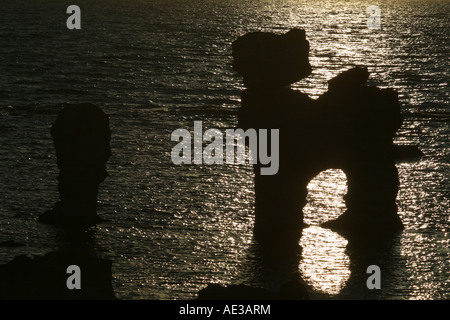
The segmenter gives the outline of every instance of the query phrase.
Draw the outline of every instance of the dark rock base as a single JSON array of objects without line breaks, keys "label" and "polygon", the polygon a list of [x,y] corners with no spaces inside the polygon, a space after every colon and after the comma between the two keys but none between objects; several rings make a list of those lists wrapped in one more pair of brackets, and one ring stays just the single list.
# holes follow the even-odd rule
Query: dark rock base
[{"label": "dark rock base", "polygon": [[[81,252],[77,250],[62,250],[64,251],[51,252],[43,256],[39,256],[29,257],[24,255],[16,257],[8,263],[0,266],[0,299],[7,300],[116,300],[114,291],[112,287],[112,280],[111,261],[99,258],[93,255]],[[80,277],[81,289],[69,289],[66,283],[71,274],[67,272],[67,268],[72,265],[77,265],[80,269]]]}]

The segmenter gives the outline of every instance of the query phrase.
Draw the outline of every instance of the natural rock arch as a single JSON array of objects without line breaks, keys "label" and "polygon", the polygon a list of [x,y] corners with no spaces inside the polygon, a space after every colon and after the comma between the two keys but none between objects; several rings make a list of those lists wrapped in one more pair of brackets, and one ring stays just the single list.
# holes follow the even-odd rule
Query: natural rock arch
[{"label": "natural rock arch", "polygon": [[306,204],[307,184],[319,173],[328,169],[343,169],[348,181],[348,191],[345,197],[347,211],[334,221],[328,221],[322,225],[350,235],[357,234],[367,236],[394,232],[402,229],[403,225],[397,213],[396,199],[399,183],[395,160],[396,150],[392,140],[402,121],[397,93],[390,89],[382,89],[366,84],[369,74],[367,67],[355,67],[340,74],[329,81],[328,91],[315,100],[303,93],[286,86],[308,76],[311,70],[308,60],[309,45],[303,30],[294,29],[282,35],[260,32],[249,33],[237,39],[232,45],[234,62],[233,67],[243,78],[246,90],[242,91],[238,127],[245,129],[279,129],[280,137],[279,172],[275,175],[260,175],[259,164],[254,165],[255,177],[255,236],[258,241],[271,244],[297,244],[303,227],[303,208]]}]

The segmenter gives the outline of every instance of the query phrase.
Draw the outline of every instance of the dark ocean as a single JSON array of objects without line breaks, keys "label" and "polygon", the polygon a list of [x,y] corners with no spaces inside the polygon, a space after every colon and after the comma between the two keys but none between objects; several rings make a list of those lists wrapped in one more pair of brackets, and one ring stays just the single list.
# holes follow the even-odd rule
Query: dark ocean
[{"label": "dark ocean", "polygon": [[[1,0],[0,7],[0,242],[14,240],[26,246],[14,248],[0,247],[0,263],[6,263],[19,254],[43,254],[59,248],[67,240],[59,228],[39,223],[35,219],[58,201],[56,158],[50,131],[62,103],[90,102],[99,105],[110,117],[112,155],[106,165],[110,176],[100,185],[97,213],[108,221],[91,228],[79,240],[101,256],[112,260],[114,290],[120,299],[192,299],[209,283],[243,283],[272,288],[270,270],[257,271],[252,254],[253,211],[254,207],[253,174],[251,165],[174,165],[171,160],[171,133],[178,128],[193,129],[194,121],[201,120],[205,126],[221,129],[236,126],[243,81],[231,68],[231,43],[246,32],[259,30],[283,33],[294,27],[305,29],[310,45],[311,76],[292,86],[315,98],[327,91],[327,80],[356,65],[366,65],[371,73],[370,84],[399,91],[404,122],[395,140],[399,144],[418,145],[425,155],[420,160],[397,163],[401,184],[397,202],[405,230],[395,237],[390,251],[379,257],[383,285],[381,290],[368,290],[365,284],[366,275],[358,266],[363,263],[346,251],[347,239],[317,225],[338,216],[345,210],[346,177],[341,170],[326,170],[310,182],[305,218],[310,227],[304,230],[300,243],[304,251],[298,268],[315,299],[450,299],[449,160],[450,109],[449,105],[450,1],[437,1],[289,0],[123,0],[75,1],[81,9],[81,30],[69,30],[66,26],[68,1],[45,0],[39,1]],[[368,29],[366,8],[374,3],[380,7],[380,29]]]}]

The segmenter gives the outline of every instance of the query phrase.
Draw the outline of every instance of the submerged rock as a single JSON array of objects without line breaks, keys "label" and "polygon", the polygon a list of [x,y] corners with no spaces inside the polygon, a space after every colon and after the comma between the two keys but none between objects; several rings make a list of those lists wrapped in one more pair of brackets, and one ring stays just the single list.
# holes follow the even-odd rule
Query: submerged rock
[{"label": "submerged rock", "polygon": [[207,287],[199,291],[197,300],[274,300],[279,298],[278,294],[261,288],[256,288],[244,285],[244,284],[223,286],[218,284],[209,284]]},{"label": "submerged rock", "polygon": [[403,162],[401,161],[416,160],[422,158],[425,154],[420,150],[418,146],[410,145],[394,145],[394,156],[396,161],[398,161]]},{"label": "submerged rock", "polygon": [[20,247],[25,246],[25,244],[18,242],[14,240],[8,240],[6,241],[0,242],[0,247],[10,247],[8,248]]},{"label": "submerged rock", "polygon": [[305,285],[299,281],[290,281],[280,286],[279,292],[275,292],[262,288],[248,286],[243,284],[223,286],[218,284],[210,284],[205,288],[199,291],[197,299],[200,300],[306,300],[310,298]]}]

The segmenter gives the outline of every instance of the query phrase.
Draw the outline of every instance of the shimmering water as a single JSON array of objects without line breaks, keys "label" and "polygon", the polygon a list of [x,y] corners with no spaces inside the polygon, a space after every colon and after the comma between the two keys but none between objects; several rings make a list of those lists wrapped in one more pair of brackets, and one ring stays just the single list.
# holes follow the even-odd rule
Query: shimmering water
[{"label": "shimmering water", "polygon": [[[305,209],[305,222],[309,224],[300,241],[303,251],[298,268],[316,298],[447,299],[450,293],[449,242],[449,63],[450,1],[356,1],[197,0],[132,0],[75,1],[82,11],[82,30],[70,31],[66,29],[66,8],[73,2],[44,0],[39,2],[2,0],[0,4],[0,192],[2,199],[0,210],[0,241],[14,240],[27,244],[18,248],[0,248],[0,262],[5,263],[18,254],[38,254],[47,252],[75,240],[55,228],[37,223],[36,217],[57,202],[55,155],[49,131],[59,109],[54,106],[62,102],[91,102],[100,105],[110,116],[112,135],[112,156],[108,164],[109,177],[101,186],[99,197],[99,214],[109,220],[76,239],[113,261],[114,289],[120,299],[189,299],[209,283],[245,283],[270,287],[271,267],[258,265],[252,246],[253,209],[253,179],[251,167],[234,165],[212,166],[175,166],[170,162],[171,132],[178,128],[193,129],[193,120],[201,120],[210,127],[222,128],[236,125],[242,84],[231,68],[230,43],[245,32],[257,30],[284,32],[295,26],[305,29],[310,45],[311,76],[293,86],[315,98],[325,91],[327,80],[354,65],[368,65],[373,85],[396,88],[401,98],[405,121],[396,139],[398,143],[419,145],[425,154],[421,161],[398,164],[401,186],[397,205],[406,228],[386,250],[373,255],[356,253],[347,247],[347,240],[335,233],[318,227],[319,223],[339,216],[345,209],[342,198],[346,190],[346,177],[339,169],[323,172],[310,183],[309,203]],[[367,290],[365,268],[370,264],[378,264],[382,271],[382,290]],[[381,8],[381,30],[368,30],[366,7],[375,4]]]}]

